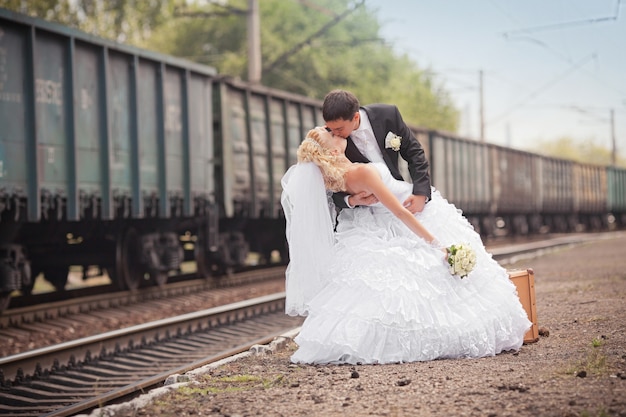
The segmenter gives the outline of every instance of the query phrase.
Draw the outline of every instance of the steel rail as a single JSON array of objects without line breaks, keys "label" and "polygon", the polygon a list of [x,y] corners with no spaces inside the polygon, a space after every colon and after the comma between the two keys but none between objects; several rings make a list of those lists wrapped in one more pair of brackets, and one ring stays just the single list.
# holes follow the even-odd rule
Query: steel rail
[{"label": "steel rail", "polygon": [[158,341],[168,334],[177,334],[188,329],[203,330],[215,325],[237,319],[242,319],[250,316],[250,309],[255,308],[255,314],[273,304],[284,301],[285,293],[281,292],[187,314],[155,321],[105,333],[5,357],[0,359],[0,367],[5,379],[15,380],[19,381],[29,376],[34,376],[57,369],[59,364],[80,362],[91,359],[93,353],[102,357],[120,352],[121,346],[127,345],[131,346],[140,340],[151,341]]},{"label": "steel rail", "polygon": [[[190,280],[169,283],[161,287],[156,286],[144,288],[138,291],[125,291],[107,292],[98,294],[24,307],[11,308],[0,314],[0,329],[18,326],[23,323],[39,322],[69,315],[85,313],[90,311],[138,303],[143,301],[194,293],[207,290],[230,287],[275,277],[284,274],[286,267],[282,265],[273,267],[237,273],[231,276],[214,279],[201,278]],[[105,291],[107,286],[101,286]]]},{"label": "steel rail", "polygon": [[123,387],[112,390],[105,393],[69,406],[54,411],[43,415],[47,417],[62,417],[69,416],[99,407],[121,399],[156,387],[163,383],[170,376],[176,374],[181,374],[200,367],[240,353],[249,350],[252,345],[259,344],[265,344],[269,343],[282,332],[260,338],[237,346],[233,348],[188,364],[141,380]]},{"label": "steel rail", "polygon": [[[281,292],[136,326],[0,359],[0,369],[16,374],[18,379],[0,388],[0,413],[20,415],[35,415],[64,416],[90,410],[104,405],[126,400],[160,385],[171,375],[185,372],[247,350],[255,344],[267,344],[274,338],[300,325],[303,319],[286,316],[284,312],[284,302],[285,292]],[[90,352],[100,348],[101,354],[93,359]],[[128,342],[130,347],[126,350],[120,350],[119,345]],[[76,361],[75,357],[82,357],[84,361]],[[41,371],[45,365],[52,368]],[[26,372],[35,372],[26,376]]]},{"label": "steel rail", "polygon": [[607,233],[593,233],[569,234],[538,241],[514,243],[510,243],[501,247],[493,247],[488,249],[495,260],[504,265],[516,263],[521,260],[540,256],[551,251],[560,249],[564,247],[570,247],[576,245],[584,244],[599,240],[619,238],[625,236],[626,232],[611,232]]}]

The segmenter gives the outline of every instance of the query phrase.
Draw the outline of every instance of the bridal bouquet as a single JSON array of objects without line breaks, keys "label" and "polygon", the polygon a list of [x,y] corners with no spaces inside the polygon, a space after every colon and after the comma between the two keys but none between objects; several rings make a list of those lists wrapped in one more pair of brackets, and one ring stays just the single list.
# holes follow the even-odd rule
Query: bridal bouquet
[{"label": "bridal bouquet", "polygon": [[475,253],[469,244],[459,244],[457,245],[452,245],[447,249],[448,253],[448,258],[449,270],[452,275],[458,275],[462,278],[466,277],[473,269],[476,263],[476,257]]}]

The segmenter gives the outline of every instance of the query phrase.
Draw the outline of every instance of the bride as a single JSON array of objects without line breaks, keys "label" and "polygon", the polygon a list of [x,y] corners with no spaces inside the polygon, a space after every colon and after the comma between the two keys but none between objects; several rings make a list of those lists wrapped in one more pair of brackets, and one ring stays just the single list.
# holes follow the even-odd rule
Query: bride
[{"label": "bride", "polygon": [[[298,164],[291,167],[283,178],[282,204],[286,215],[290,260],[286,274],[286,314],[307,316],[297,337],[298,349],[290,359],[295,363],[338,363],[363,364],[423,361],[444,358],[482,357],[520,348],[525,332],[531,325],[505,270],[487,253],[479,236],[460,212],[433,188],[431,200],[421,212],[413,215],[401,204],[412,191],[411,184],[393,178],[384,163],[352,163],[344,155],[346,140],[319,127],[310,131],[298,150]],[[450,274],[447,262],[447,247],[463,242],[471,246],[476,256],[476,267],[464,278]],[[375,205],[340,211],[335,228],[334,219],[335,210],[328,193],[337,191],[373,193],[378,200]]]}]

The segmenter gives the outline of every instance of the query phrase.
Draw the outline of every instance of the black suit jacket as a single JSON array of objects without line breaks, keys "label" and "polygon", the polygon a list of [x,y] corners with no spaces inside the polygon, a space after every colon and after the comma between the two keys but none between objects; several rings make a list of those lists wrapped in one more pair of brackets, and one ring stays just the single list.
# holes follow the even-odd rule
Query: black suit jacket
[{"label": "black suit jacket", "polygon": [[[413,183],[413,194],[427,196],[429,200],[431,196],[431,186],[429,172],[429,165],[422,146],[405,123],[396,105],[376,104],[360,107],[367,113],[371,126],[385,162],[394,178],[402,181],[403,178],[399,170],[398,159],[399,155],[407,161],[410,175]],[[349,136],[347,140],[346,156],[353,162],[370,162],[358,149]],[[399,152],[389,148],[385,148],[385,138],[389,131],[402,138]],[[342,208],[347,208],[344,199],[346,193],[335,193],[333,199],[336,206]]]}]

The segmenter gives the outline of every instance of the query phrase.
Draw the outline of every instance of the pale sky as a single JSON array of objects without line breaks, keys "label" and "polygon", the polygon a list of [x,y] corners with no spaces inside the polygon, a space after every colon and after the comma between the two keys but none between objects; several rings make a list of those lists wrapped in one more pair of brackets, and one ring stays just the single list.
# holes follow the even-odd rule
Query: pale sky
[{"label": "pale sky", "polygon": [[480,136],[479,73],[483,70],[483,92],[485,135],[488,142],[520,148],[538,140],[553,140],[565,136],[578,140],[592,139],[607,149],[611,148],[610,110],[614,109],[614,121],[617,150],[622,157],[626,157],[626,0],[365,0],[369,10],[378,10],[377,16],[382,25],[382,35],[398,53],[406,53],[423,69],[432,70],[437,80],[450,92],[457,107],[462,112],[459,134],[476,138]]}]

